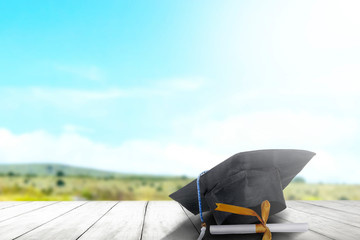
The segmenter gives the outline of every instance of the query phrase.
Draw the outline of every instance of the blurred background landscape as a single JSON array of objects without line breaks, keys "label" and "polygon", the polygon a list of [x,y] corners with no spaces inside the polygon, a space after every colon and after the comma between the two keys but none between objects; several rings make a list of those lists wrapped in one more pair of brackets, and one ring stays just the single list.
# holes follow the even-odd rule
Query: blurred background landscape
[{"label": "blurred background landscape", "polygon": [[[0,178],[0,200],[4,201],[15,200],[21,201],[38,200],[170,200],[168,195],[184,186],[195,179],[194,177],[180,176],[133,175],[131,174],[123,174],[92,169],[55,164],[17,164],[15,165],[1,165]],[[291,200],[360,200],[360,196],[359,185],[353,184],[342,184],[306,183],[305,179],[301,177],[296,177],[284,191],[285,199]]]},{"label": "blurred background landscape", "polygon": [[193,180],[200,172],[213,167],[238,152],[262,149],[302,149],[312,151],[317,154],[285,190],[286,199],[325,200],[360,200],[360,194],[360,71],[360,1],[309,0],[299,1],[219,1],[163,0],[141,1],[84,1],[29,1],[0,1],[0,200],[169,200],[168,195]]}]

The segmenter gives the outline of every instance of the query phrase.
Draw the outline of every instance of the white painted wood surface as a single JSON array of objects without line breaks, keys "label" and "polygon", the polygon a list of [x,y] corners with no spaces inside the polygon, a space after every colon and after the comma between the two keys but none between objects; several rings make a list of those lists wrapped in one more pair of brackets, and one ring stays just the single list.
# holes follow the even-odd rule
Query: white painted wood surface
[{"label": "white painted wood surface", "polygon": [[[307,211],[304,207],[299,208],[299,206],[293,206],[292,201],[289,201],[287,209],[277,214],[278,217],[285,219],[292,222],[308,222],[310,229],[315,232],[333,239],[338,239],[355,240],[359,239],[360,229],[356,227],[340,222],[335,219],[330,219],[317,213],[316,209],[312,209],[311,213]],[[329,211],[333,211],[330,208]]]},{"label": "white painted wood surface", "polygon": [[[55,204],[50,204],[46,202],[33,202],[44,206],[32,211],[29,211],[21,215],[16,216],[9,219],[5,221],[0,222],[0,239],[13,239],[18,238],[27,233],[31,233],[38,228],[50,222],[68,212],[73,210],[77,207],[82,205],[87,202],[58,202]],[[26,205],[31,205],[30,203]],[[15,210],[15,207],[12,209]]]},{"label": "white painted wood surface", "polygon": [[8,219],[28,213],[54,204],[56,204],[59,202],[31,202],[28,204],[23,204],[9,208],[5,208],[0,210],[0,222],[4,221]]},{"label": "white painted wood surface", "polygon": [[144,201],[122,201],[117,204],[103,217],[97,222],[87,231],[80,237],[80,240],[90,240],[107,239],[111,240],[132,239],[137,240],[141,239],[142,230],[144,223],[144,218],[148,202]]},{"label": "white painted wood surface", "polygon": [[147,210],[145,215],[145,219],[142,237],[141,240],[165,239],[169,240],[176,239],[195,239],[199,236],[198,232],[190,221],[180,205],[176,202],[172,201],[152,201],[148,203]]},{"label": "white painted wood surface", "polygon": [[[332,239],[327,237],[310,230],[306,232],[302,233],[272,233],[273,239],[280,240],[286,240],[293,239],[295,240],[306,239],[327,240]],[[240,240],[239,235],[227,235],[222,238],[219,236],[212,236],[207,228],[205,239],[219,239],[236,240]],[[195,216],[184,208],[184,210],[189,217],[189,218],[193,223],[196,228],[200,231],[201,222],[199,216]],[[290,223],[292,222],[287,220],[276,216],[271,216],[268,221],[270,223]],[[243,236],[242,234],[241,239],[261,239],[261,234],[248,234]],[[215,221],[209,213],[204,213],[204,220],[209,224],[215,224]]]},{"label": "white painted wood surface", "polygon": [[350,213],[347,211],[339,210],[335,208],[329,206],[321,205],[322,206],[306,203],[308,202],[297,202],[293,201],[288,203],[288,207],[296,209],[300,209],[305,212],[311,214],[315,212],[320,216],[326,218],[352,226],[354,226],[360,228],[360,213],[352,207],[353,211],[354,212]]},{"label": "white painted wood surface", "polygon": [[12,202],[6,201],[4,202],[0,201],[0,210],[3,209],[19,205],[29,203],[31,202],[24,202],[20,201]]},{"label": "white painted wood surface", "polygon": [[18,239],[45,240],[68,240],[77,239],[90,228],[108,212],[111,208],[115,206],[118,202],[112,201],[96,201],[92,202],[89,202],[51,221],[18,238]]},{"label": "white painted wood surface", "polygon": [[[0,240],[21,239],[19,240],[34,239],[41,240],[45,239],[78,240],[105,240],[120,239],[129,240],[190,239],[197,239],[200,228],[199,216],[195,216],[174,201],[87,201],[71,201],[69,202],[0,202]],[[360,201],[288,201],[288,208],[282,212],[270,217],[269,222],[308,222],[311,230],[304,233],[274,233],[272,238],[278,240],[293,239],[298,240],[317,239],[324,240],[329,239],[358,240],[360,235]],[[204,240],[213,239],[239,239],[248,240],[257,239],[261,240],[262,234],[215,236],[207,233]],[[212,225],[214,220],[210,213],[205,213],[205,220]]]},{"label": "white painted wood surface", "polygon": [[342,212],[346,212],[351,214],[360,215],[360,204],[354,205],[352,205],[344,204],[344,201],[298,201],[305,203],[315,205],[320,207],[324,207],[332,209],[340,210]]}]

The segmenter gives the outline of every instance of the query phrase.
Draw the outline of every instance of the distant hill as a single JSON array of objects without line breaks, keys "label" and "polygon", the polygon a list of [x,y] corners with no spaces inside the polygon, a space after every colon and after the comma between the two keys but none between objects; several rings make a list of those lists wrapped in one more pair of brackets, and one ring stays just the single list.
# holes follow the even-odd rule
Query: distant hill
[{"label": "distant hill", "polygon": [[155,180],[164,179],[187,179],[188,177],[183,175],[183,176],[158,175],[142,174],[121,173],[112,171],[108,171],[91,168],[81,167],[62,164],[46,163],[14,164],[6,164],[0,163],[0,176],[18,175],[25,176],[58,176],[60,171],[64,176],[79,176],[99,178],[115,178],[138,179],[151,179]]},{"label": "distant hill", "polygon": [[101,170],[89,168],[79,167],[67,165],[48,163],[50,164],[42,163],[33,163],[31,164],[0,164],[0,175],[25,175],[48,176],[55,176],[62,172],[66,176],[79,176],[102,177],[107,177],[111,176],[116,177],[126,176],[127,175],[115,172]]}]

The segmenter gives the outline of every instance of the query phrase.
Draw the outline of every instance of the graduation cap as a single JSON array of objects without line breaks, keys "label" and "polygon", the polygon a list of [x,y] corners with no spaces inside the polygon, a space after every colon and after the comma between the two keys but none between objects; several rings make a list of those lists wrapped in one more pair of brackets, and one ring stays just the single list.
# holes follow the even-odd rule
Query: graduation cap
[{"label": "graduation cap", "polygon": [[261,205],[264,200],[268,200],[271,205],[269,216],[279,212],[286,208],[283,190],[311,159],[316,153],[303,150],[274,149],[262,150],[243,152],[236,154],[219,164],[196,179],[187,185],[170,195],[171,198],[178,202],[188,210],[194,214],[199,214],[199,204],[202,211],[212,211],[215,220],[217,224],[253,223],[259,220],[253,216],[245,216],[219,211],[214,211],[217,207],[217,203],[221,203],[234,205],[249,208],[260,214],[261,210]]}]

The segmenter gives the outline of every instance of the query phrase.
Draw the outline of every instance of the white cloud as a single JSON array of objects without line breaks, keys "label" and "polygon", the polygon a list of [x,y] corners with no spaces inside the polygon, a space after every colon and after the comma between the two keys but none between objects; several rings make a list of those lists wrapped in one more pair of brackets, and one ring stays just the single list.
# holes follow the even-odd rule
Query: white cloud
[{"label": "white cloud", "polygon": [[128,96],[127,95],[126,91],[116,88],[101,90],[84,90],[61,88],[32,87],[22,88],[13,88],[5,87],[0,89],[0,108],[19,109],[29,108],[34,109],[38,109],[42,107],[61,108],[67,110],[78,109],[88,104],[92,105],[92,104],[103,101],[109,101]]},{"label": "white cloud", "polygon": [[92,106],[94,103],[98,103],[102,101],[113,101],[119,99],[141,99],[145,100],[158,97],[180,96],[185,92],[192,92],[198,90],[202,85],[202,80],[198,78],[187,78],[182,79],[170,79],[166,81],[158,81],[149,86],[126,88],[121,88],[117,87],[93,90],[83,89],[61,88],[33,87],[20,88],[0,87],[0,107],[7,108],[11,106],[13,108],[22,106],[25,104],[32,104],[36,108],[44,105],[57,107],[65,109],[72,109],[82,107],[88,104]]},{"label": "white cloud", "polygon": [[191,175],[195,176],[200,172],[211,168],[237,152],[266,148],[297,148],[311,150],[318,154],[305,168],[301,174],[309,181],[338,182],[357,183],[358,179],[355,172],[350,170],[360,168],[360,161],[350,154],[344,155],[332,152],[327,145],[339,143],[356,134],[354,123],[345,119],[333,119],[326,117],[312,116],[305,114],[299,115],[287,113],[244,115],[217,122],[211,122],[202,126],[197,126],[194,132],[189,129],[186,143],[172,140],[161,141],[155,140],[128,140],[116,146],[109,145],[94,141],[81,135],[75,131],[65,131],[60,135],[56,136],[41,130],[22,134],[15,134],[5,129],[0,129],[0,158],[2,162],[12,163],[29,162],[51,162],[75,165],[124,172],[135,173]]},{"label": "white cloud", "polygon": [[204,84],[204,80],[201,78],[175,78],[177,79],[172,79],[164,81],[160,81],[156,84],[159,88],[163,88],[174,91],[192,91],[197,90]]},{"label": "white cloud", "polygon": [[359,97],[360,91],[360,64],[347,64],[345,65],[341,65],[336,67],[327,73],[320,77],[309,82],[316,86],[314,86],[314,89],[321,90],[317,92],[319,95],[326,94],[333,96],[345,97],[349,96],[355,96]]},{"label": "white cloud", "polygon": [[[230,95],[227,99],[228,102],[238,103],[245,100],[255,101],[256,100],[272,99],[275,97],[279,97],[286,98],[290,100],[298,99],[303,102],[318,101],[324,98],[334,101],[331,102],[346,101],[350,99],[356,99],[360,100],[360,64],[356,63],[339,64],[335,67],[320,72],[312,71],[314,72],[309,71],[305,74],[299,76],[295,73],[289,77],[276,79],[267,84],[259,84],[243,91]],[[241,85],[236,85],[233,89],[241,89]],[[251,79],[246,79],[246,81],[251,82]]]},{"label": "white cloud", "polygon": [[59,89],[45,88],[30,88],[24,90],[31,94],[28,94],[33,98],[39,100],[45,100],[51,103],[69,102],[73,104],[77,104],[86,103],[90,101],[94,101],[121,98],[119,97],[124,97],[127,95],[126,92],[120,89],[93,90],[83,90],[69,89],[65,89],[57,88]]},{"label": "white cloud", "polygon": [[76,133],[65,132],[59,136],[55,136],[43,131],[38,131],[17,135],[5,129],[0,129],[0,158],[2,162],[11,163],[38,162],[52,162],[76,165],[123,172],[138,173],[163,174],[191,174],[195,175],[199,172],[214,165],[220,159],[216,154],[204,149],[173,143],[164,143],[146,140],[139,140],[127,141],[118,146],[110,146],[93,141]]},{"label": "white cloud", "polygon": [[360,158],[347,154],[330,154],[330,153],[320,149],[321,150],[315,150],[316,155],[308,164],[300,174],[305,177],[307,181],[312,182],[342,183],[352,183],[359,184],[360,183],[358,172],[352,169],[360,169]]},{"label": "white cloud", "polygon": [[193,137],[204,140],[211,146],[225,146],[230,149],[268,148],[285,147],[309,147],[314,148],[327,146],[335,144],[352,137],[356,136],[359,127],[356,119],[346,118],[331,116],[315,115],[305,112],[277,111],[266,111],[236,115],[231,116],[225,119],[208,121],[195,127],[193,131]]},{"label": "white cloud", "polygon": [[83,132],[90,133],[94,131],[90,128],[85,127],[72,124],[67,124],[63,126],[63,129],[65,133],[85,133]]},{"label": "white cloud", "polygon": [[217,120],[208,120],[203,116],[200,120],[194,117],[193,121],[187,119],[179,120],[174,127],[181,128],[179,130],[187,133],[188,143],[197,146],[201,146],[206,149],[212,149],[220,156],[224,159],[237,152],[252,150],[278,148],[303,149],[313,151],[317,154],[300,175],[304,176],[308,181],[317,182],[337,182],[360,183],[356,172],[350,169],[355,169],[360,168],[360,159],[357,158],[357,153],[348,151],[345,144],[355,142],[359,133],[359,123],[356,118],[332,115],[325,115],[287,110],[288,111],[275,110],[231,115],[225,118]]},{"label": "white cloud", "polygon": [[68,73],[77,77],[93,81],[102,81],[104,78],[104,73],[96,66],[74,66],[59,64],[55,64],[55,69],[62,72]]},{"label": "white cloud", "polygon": [[318,1],[312,6],[310,16],[308,17],[307,28],[308,32],[307,36],[309,43],[317,47],[324,48],[351,48],[360,46],[360,31],[359,14],[360,4],[358,0],[336,1],[330,1],[324,0],[322,1]]}]

